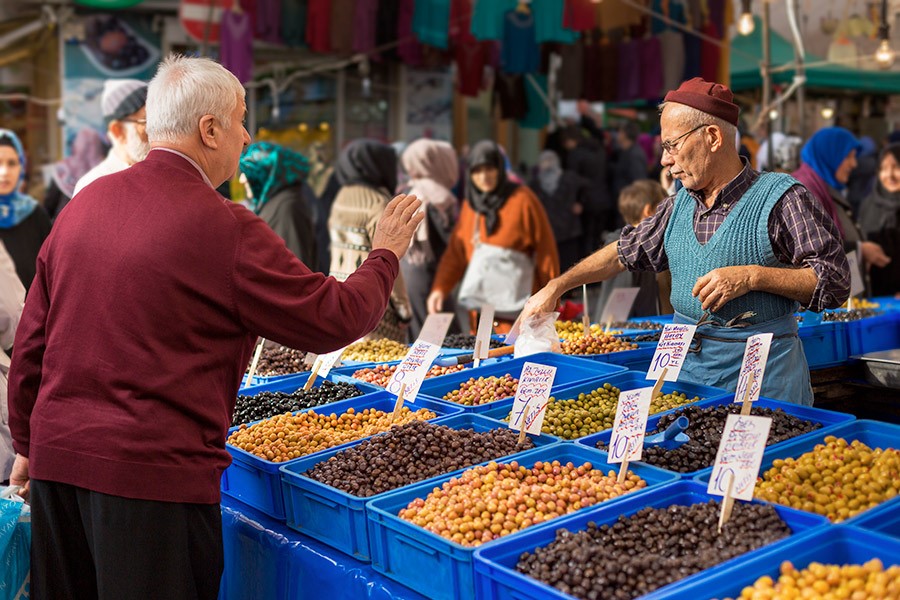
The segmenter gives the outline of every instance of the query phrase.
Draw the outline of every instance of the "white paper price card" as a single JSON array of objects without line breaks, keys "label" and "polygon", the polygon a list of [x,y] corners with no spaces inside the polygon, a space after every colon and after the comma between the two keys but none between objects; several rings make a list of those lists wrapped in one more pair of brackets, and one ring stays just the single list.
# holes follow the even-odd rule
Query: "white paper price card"
[{"label": "white paper price card", "polygon": [[622,463],[626,456],[629,462],[638,461],[642,458],[643,443],[652,397],[652,387],[620,392],[612,435],[609,444],[609,455],[608,460],[609,464]]},{"label": "white paper price card", "polygon": [[771,425],[771,418],[730,414],[727,418],[708,487],[708,493],[721,496],[725,496],[730,478],[734,479],[731,497],[747,501],[752,500],[755,485]]},{"label": "white paper price card", "polygon": [[663,369],[667,369],[665,381],[676,381],[681,369],[692,339],[696,329],[696,325],[682,324],[671,324],[664,327],[649,369],[646,378],[651,379],[658,379]]},{"label": "white paper price card", "polygon": [[419,340],[427,342],[440,348],[442,345],[448,329],[452,321],[454,315],[451,313],[435,313],[428,316],[423,325],[417,341]]},{"label": "white paper price card", "polygon": [[475,348],[478,354],[474,358],[483,359],[488,358],[488,354],[490,349],[490,340],[493,329],[493,322],[495,311],[494,305],[484,304],[481,309],[476,337],[476,343]]},{"label": "white paper price card", "polygon": [[410,349],[393,374],[386,387],[387,391],[396,396],[400,393],[401,388],[405,383],[404,402],[414,402],[419,389],[428,371],[439,353],[441,347],[419,339]]},{"label": "white paper price card", "polygon": [[860,268],[857,252],[855,250],[850,252],[846,255],[849,267],[851,277],[850,296],[853,297],[861,293],[865,290],[865,286]]},{"label": "white paper price card", "polygon": [[510,417],[509,427],[517,431],[524,425],[526,433],[540,435],[541,429],[557,367],[527,362],[523,365]]},{"label": "white paper price card", "polygon": [[633,287],[615,288],[610,294],[601,315],[600,324],[622,321],[627,321],[629,316],[634,302],[641,288]]},{"label": "white paper price card", "polygon": [[[741,403],[746,395],[748,402],[754,402],[759,399],[762,382],[766,367],[769,351],[773,337],[773,333],[765,333],[752,336],[747,340],[735,396],[735,402]],[[747,387],[751,374],[753,375],[752,384],[747,395]]]},{"label": "white paper price card", "polygon": [[[340,359],[341,356],[345,349],[346,348],[341,348],[341,349],[325,354],[317,356],[316,361],[319,365],[317,373],[317,377],[326,378],[330,371]],[[315,362],[312,369],[315,370]]]}]

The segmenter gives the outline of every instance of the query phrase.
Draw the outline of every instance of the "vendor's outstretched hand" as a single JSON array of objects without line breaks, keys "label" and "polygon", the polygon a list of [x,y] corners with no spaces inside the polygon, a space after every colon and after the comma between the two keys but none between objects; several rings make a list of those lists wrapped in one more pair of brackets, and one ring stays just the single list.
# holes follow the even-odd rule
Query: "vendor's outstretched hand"
[{"label": "vendor's outstretched hand", "polygon": [[413,195],[401,195],[397,196],[387,204],[383,214],[376,227],[372,242],[372,249],[387,249],[391,251],[400,259],[406,253],[413,235],[425,215],[424,211],[418,211],[423,203]]},{"label": "vendor's outstretched hand", "polygon": [[545,313],[556,311],[561,294],[557,292],[552,282],[531,296],[526,303],[518,320],[523,322],[529,317],[536,314]]},{"label": "vendor's outstretched hand", "polygon": [[719,310],[728,302],[747,293],[753,289],[751,281],[753,270],[753,266],[734,266],[715,269],[698,279],[691,293],[700,300],[703,310],[714,312]]}]

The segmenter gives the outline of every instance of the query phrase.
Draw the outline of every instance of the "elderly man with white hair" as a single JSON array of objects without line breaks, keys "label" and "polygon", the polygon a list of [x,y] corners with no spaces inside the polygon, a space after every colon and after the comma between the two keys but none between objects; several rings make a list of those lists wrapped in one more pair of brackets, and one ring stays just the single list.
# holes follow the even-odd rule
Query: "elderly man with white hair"
[{"label": "elderly man with white hair", "polygon": [[17,456],[10,482],[28,485],[32,508],[32,598],[171,599],[216,599],[223,567],[219,481],[230,460],[224,445],[241,379],[257,336],[316,353],[334,351],[373,330],[385,310],[403,255],[421,218],[415,196],[399,196],[389,203],[375,233],[371,255],[344,283],[310,271],[265,223],[243,207],[224,200],[214,189],[235,174],[240,154],[251,139],[243,125],[245,104],[243,85],[222,66],[208,59],[173,56],[163,61],[148,88],[147,130],[152,149],[145,160],[124,171],[101,178],[82,192],[55,227],[38,256],[37,275],[19,324],[10,374],[10,427]]},{"label": "elderly man with white hair", "polygon": [[110,79],[105,82],[101,98],[101,109],[107,125],[107,134],[111,147],[105,159],[81,177],[74,187],[73,196],[99,178],[122,170],[144,159],[150,150],[146,129],[146,111],[147,83],[136,79]]},{"label": "elderly man with white hair", "polygon": [[798,336],[794,312],[802,305],[816,311],[840,306],[849,295],[849,269],[835,224],[803,186],[787,174],[755,172],[739,155],[734,142],[739,110],[726,86],[694,78],[667,94],[661,107],[662,165],[684,188],[661,203],[655,214],[635,226],[625,227],[619,241],[606,246],[551,282],[529,300],[523,315],[553,310],[561,294],[574,287],[610,278],[626,270],[672,271],[671,302],[676,311],[675,322],[698,324],[694,339],[679,379],[735,390],[746,339],[757,333],[773,333],[762,395],[809,406],[813,401],[808,368]]}]

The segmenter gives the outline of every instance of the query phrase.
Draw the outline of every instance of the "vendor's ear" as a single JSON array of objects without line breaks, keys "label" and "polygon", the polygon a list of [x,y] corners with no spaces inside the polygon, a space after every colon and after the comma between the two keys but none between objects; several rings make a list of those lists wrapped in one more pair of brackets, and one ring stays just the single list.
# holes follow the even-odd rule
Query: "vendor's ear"
[{"label": "vendor's ear", "polygon": [[201,141],[203,145],[213,149],[218,149],[218,140],[221,135],[221,129],[218,121],[214,115],[206,114],[200,118],[198,125]]},{"label": "vendor's ear", "polygon": [[718,151],[723,145],[724,141],[724,132],[719,126],[712,124],[714,125],[709,125],[704,128],[704,134],[708,139],[711,151],[714,152]]}]

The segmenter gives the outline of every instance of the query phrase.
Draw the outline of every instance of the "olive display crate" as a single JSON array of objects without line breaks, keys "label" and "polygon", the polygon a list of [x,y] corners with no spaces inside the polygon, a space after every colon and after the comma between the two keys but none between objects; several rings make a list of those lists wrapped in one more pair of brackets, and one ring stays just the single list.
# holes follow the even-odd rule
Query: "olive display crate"
[{"label": "olive display crate", "polygon": [[[474,574],[473,565],[475,548],[463,546],[399,518],[397,513],[417,498],[425,498],[431,491],[453,477],[445,477],[426,484],[412,486],[369,502],[367,509],[372,566],[376,571],[434,600],[445,600],[474,597]],[[599,451],[561,443],[523,453],[514,459],[521,465],[530,467],[539,461],[548,462],[556,460],[578,464],[588,462],[605,471],[618,469],[618,465],[609,465]],[[636,465],[631,470],[647,482],[648,487],[607,501],[605,505],[619,504],[623,499],[645,494],[655,486],[678,479],[674,474],[644,465]],[[528,532],[530,528],[484,544],[480,548],[487,548],[502,541],[514,539]],[[558,523],[562,516],[546,523]]]},{"label": "olive display crate", "polygon": [[586,355],[574,355],[580,358],[606,364],[618,365],[629,371],[646,372],[649,368],[657,346],[657,342],[637,342],[638,348],[637,349],[614,352],[602,354]]},{"label": "olive display crate", "polygon": [[[419,391],[419,395],[441,400],[444,395],[456,389],[471,378],[508,375],[518,379],[526,361],[544,365],[557,367],[552,390],[598,377],[621,373],[625,371],[623,367],[598,363],[588,360],[552,353],[539,353],[532,355],[501,362],[455,373],[424,381]],[[467,412],[484,413],[506,401],[511,402],[512,396],[489,403],[473,406],[451,403],[462,408]]]},{"label": "olive display crate", "polygon": [[[357,446],[364,440],[360,440],[337,449],[321,452],[285,465],[281,469],[282,487],[285,504],[286,524],[290,527],[360,560],[369,561],[370,555],[366,516],[366,505],[369,501],[380,498],[409,486],[399,488],[368,497],[356,496],[310,478],[303,474],[317,464],[328,460],[340,452]],[[502,427],[494,421],[472,413],[465,413],[433,420],[434,425],[442,425],[455,429],[471,429],[477,432],[484,432]],[[422,485],[460,473],[476,465],[472,465],[416,482],[409,485]],[[552,436],[528,436],[538,448],[558,443],[559,439]],[[528,449],[491,460],[513,460]],[[474,464],[485,464],[489,461]]]},{"label": "olive display crate", "polygon": [[[240,395],[253,396],[263,392],[277,392],[292,393],[304,387],[312,371],[306,371],[299,374],[273,377],[268,382],[242,388],[238,391]],[[344,382],[352,384],[365,394],[375,393],[384,389],[364,381],[346,379],[336,376],[332,371],[324,378],[317,376],[313,385],[318,388],[323,381]]]},{"label": "olive display crate", "polygon": [[[607,383],[624,391],[653,386],[655,381],[645,379],[645,374],[631,371],[627,371],[606,377],[601,377],[591,380],[567,386],[554,390],[553,397],[559,400],[575,398],[580,394],[587,394]],[[729,393],[724,389],[684,382],[663,382],[662,393],[682,392],[690,396],[696,395],[701,397],[701,402],[723,396]],[[487,417],[506,423],[505,419],[509,416],[513,403],[509,400],[482,414]],[[670,411],[663,411],[650,416],[660,415]],[[575,440],[566,440],[562,438],[563,442]]]},{"label": "olive display crate", "polygon": [[871,352],[900,348],[900,313],[892,312],[886,312],[881,315],[850,321],[844,323],[848,344],[848,353],[850,357],[857,356]]},{"label": "olive display crate", "polygon": [[[824,437],[831,436],[845,439],[849,442],[858,440],[871,448],[892,448],[900,450],[900,425],[868,420],[854,420],[822,430],[769,447],[763,456],[760,468],[760,477],[771,467],[775,459],[797,458],[803,454],[813,450],[817,444],[824,444]],[[854,525],[865,517],[875,516],[875,511],[881,510],[883,514],[889,514],[900,509],[900,496],[896,496],[872,508],[857,514],[841,522],[841,524]],[[695,479],[706,485],[711,474],[711,468],[697,475]]]},{"label": "olive display crate", "polygon": [[[371,368],[381,365],[388,366],[397,366],[401,361],[399,360],[382,363],[367,363],[336,368],[329,373],[329,377],[333,377],[333,381],[341,381],[352,383],[362,382],[369,386],[373,386],[379,390],[383,390],[384,388],[360,379],[354,378],[353,374],[360,369]],[[511,354],[499,357],[485,359],[480,362],[480,366],[486,366],[513,359]],[[425,381],[433,381],[456,373],[456,372],[436,377],[430,377]],[[464,366],[464,371],[459,372],[467,372],[474,368],[474,363],[469,363]]]},{"label": "olive display crate", "polygon": [[[280,463],[266,460],[227,443],[226,450],[231,454],[232,464],[223,472],[221,484],[222,492],[239,500],[276,519],[284,521],[285,515],[280,470],[282,466],[317,455],[315,453]],[[374,393],[336,402],[319,407],[298,411],[295,415],[313,410],[321,414],[341,414],[351,408],[357,411],[372,408],[390,413],[394,408],[396,397],[384,390]],[[432,421],[438,418],[461,413],[459,408],[449,403],[421,398],[413,405],[409,405],[411,411],[423,408],[433,411],[437,415]],[[348,442],[323,451],[328,451],[343,448],[353,442]],[[239,427],[233,427],[228,432],[229,437]]]},{"label": "olive display crate", "polygon": [[803,569],[813,562],[842,565],[861,564],[875,558],[880,559],[886,567],[900,564],[900,541],[878,533],[863,530],[853,526],[825,527],[780,544],[771,546],[748,555],[725,568],[706,571],[693,578],[691,582],[674,588],[667,594],[645,596],[648,600],[658,598],[668,600],[697,600],[701,598],[738,598],[744,587],[753,585],[758,578],[768,575],[777,582],[782,562],[789,561],[798,569]]},{"label": "olive display crate", "polygon": [[[363,368],[363,367],[394,362],[395,361],[383,361],[379,362],[373,361],[359,361],[343,359],[342,358],[341,363],[343,367],[350,367]],[[466,350],[447,348],[441,348],[438,354],[438,357],[456,356],[468,353],[471,351]],[[402,359],[394,359],[398,362]]]},{"label": "olive display crate", "polygon": [[798,333],[809,368],[814,369],[828,368],[843,365],[848,361],[849,353],[847,335],[845,323],[835,322],[824,322],[816,325],[806,325],[800,324]]},{"label": "olive display crate", "polygon": [[884,503],[863,513],[853,522],[853,526],[872,531],[876,531],[900,540],[900,504],[896,503]]},{"label": "olive display crate", "polygon": [[[753,405],[763,408],[774,409],[781,409],[786,413],[808,421],[820,423],[823,428],[804,434],[771,445],[766,448],[766,453],[783,447],[799,440],[809,439],[818,436],[822,431],[827,432],[841,425],[855,420],[855,416],[849,414],[803,406],[762,397]],[[612,429],[578,439],[575,443],[604,452],[596,448],[595,444],[599,441],[609,444],[612,434]],[[734,402],[734,393],[713,398],[689,405],[704,408],[730,404]],[[666,414],[671,414],[676,411],[667,411],[649,416],[647,424],[647,433],[654,431],[658,426],[660,419]],[[703,469],[681,474],[685,478],[695,478],[712,472],[712,465]]]},{"label": "olive display crate", "polygon": [[[645,508],[665,508],[671,506],[686,506],[721,498],[707,493],[705,487],[696,482],[680,480],[657,487],[638,497],[626,498],[614,506],[597,505],[590,508],[532,528],[516,539],[503,540],[492,546],[478,549],[475,554],[475,575],[476,597],[495,600],[524,600],[569,599],[574,598],[551,586],[516,571],[515,567],[522,553],[546,546],[555,540],[557,530],[562,529],[574,532],[586,529],[588,523],[593,522],[600,526],[614,524],[620,516],[631,516]],[[775,507],[778,514],[791,529],[792,535],[785,539],[733,558],[708,569],[662,587],[640,598],[664,598],[668,592],[710,573],[732,568],[744,560],[772,548],[782,546],[794,539],[805,539],[814,532],[827,528],[827,519],[785,507]],[[693,600],[710,597],[697,595]]]}]

